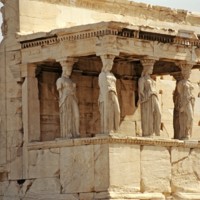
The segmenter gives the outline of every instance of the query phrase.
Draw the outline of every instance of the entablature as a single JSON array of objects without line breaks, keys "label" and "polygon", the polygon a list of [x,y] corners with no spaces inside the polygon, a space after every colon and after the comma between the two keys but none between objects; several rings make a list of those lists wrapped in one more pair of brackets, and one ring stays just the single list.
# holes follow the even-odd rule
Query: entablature
[{"label": "entablature", "polygon": [[[96,37],[102,37],[107,35],[111,35],[126,38],[134,38],[144,40],[152,41],[156,41],[160,43],[164,43],[177,44],[187,46],[193,46],[200,47],[200,39],[193,32],[192,34],[196,37],[188,37],[188,34],[180,34],[180,30],[177,34],[174,30],[168,29],[170,30],[160,30],[154,29],[150,27],[145,27],[133,26],[129,24],[117,22],[101,22],[95,24],[78,26],[76,27],[51,31],[50,33],[46,34],[38,34],[39,36],[37,39],[37,34],[33,34],[28,36],[22,36],[19,40],[23,48],[21,49],[34,47],[39,46],[47,46],[65,41],[75,41],[83,39],[91,38]],[[184,31],[188,33],[190,31]]]},{"label": "entablature", "polygon": [[[138,62],[145,57],[150,57],[156,60],[155,68],[157,72],[156,74],[169,74],[172,72],[177,72],[176,65],[177,61],[183,61],[189,63],[193,63],[194,68],[200,68],[200,39],[191,31],[187,31],[181,30],[177,33],[171,30],[161,30],[153,29],[150,27],[139,27],[128,24],[117,22],[100,22],[102,23],[92,24],[64,29],[54,30],[48,33],[41,33],[23,36],[20,37],[18,41],[21,43],[21,56],[22,54],[21,64],[51,62],[55,62],[66,57],[78,58],[91,57],[91,56],[96,57],[106,54],[115,55],[115,62],[122,60],[129,62]],[[166,62],[169,67],[164,67]]]}]

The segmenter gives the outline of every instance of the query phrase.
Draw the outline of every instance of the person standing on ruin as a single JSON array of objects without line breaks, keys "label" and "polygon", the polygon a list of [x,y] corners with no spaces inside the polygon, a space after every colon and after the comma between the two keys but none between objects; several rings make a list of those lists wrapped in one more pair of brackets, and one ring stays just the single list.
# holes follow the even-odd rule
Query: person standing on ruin
[{"label": "person standing on ruin", "polygon": [[101,73],[99,75],[99,85],[100,89],[99,102],[99,106],[101,117],[101,132],[104,133],[116,132],[118,130],[120,121],[120,108],[117,95],[116,84],[116,79],[112,72],[109,71],[112,69],[113,63],[113,58],[107,57],[106,56],[102,58],[103,66]]},{"label": "person standing on ruin", "polygon": [[179,106],[179,118],[180,128],[179,139],[189,139],[192,135],[193,118],[194,112],[194,107],[195,99],[192,93],[192,92],[194,88],[191,83],[188,79],[189,79],[191,73],[191,69],[189,68],[184,68],[186,69],[182,69],[182,72],[183,80],[179,81],[177,85],[177,89],[179,94],[180,99]]},{"label": "person standing on ruin", "polygon": [[76,84],[71,81],[70,77],[72,70],[72,66],[66,66],[68,67],[63,67],[62,77],[58,79],[56,83],[58,92],[59,92],[59,101],[60,117],[60,121],[61,137],[64,138],[73,138],[78,137],[80,136],[79,131],[79,112],[77,100],[76,95]]},{"label": "person standing on ruin", "polygon": [[140,79],[139,80],[139,101],[141,108],[141,115],[142,131],[142,135],[146,137],[147,136],[152,136],[156,135],[159,136],[160,134],[161,120],[161,112],[159,104],[158,97],[156,89],[156,82],[149,76],[151,75],[153,70],[153,66],[143,66],[143,71]]}]

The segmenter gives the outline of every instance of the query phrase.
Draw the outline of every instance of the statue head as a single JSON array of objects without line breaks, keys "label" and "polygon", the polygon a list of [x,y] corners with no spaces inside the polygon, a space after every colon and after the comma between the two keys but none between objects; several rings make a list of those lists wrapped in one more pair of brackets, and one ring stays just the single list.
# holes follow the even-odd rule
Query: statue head
[{"label": "statue head", "polygon": [[62,76],[69,77],[71,75],[73,67],[74,62],[66,61],[61,61],[60,63],[62,67]]},{"label": "statue head", "polygon": [[153,72],[153,66],[143,66],[143,68],[142,75],[140,76],[142,76],[151,75]]},{"label": "statue head", "polygon": [[143,67],[142,76],[150,75],[153,73],[153,69],[155,61],[156,60],[150,59],[141,59],[140,61]]},{"label": "statue head", "polygon": [[191,72],[191,68],[187,67],[189,68],[182,68],[182,72],[181,70],[183,78],[186,80],[188,80],[190,77]]},{"label": "statue head", "polygon": [[113,66],[114,56],[112,55],[103,55],[102,57],[101,55],[101,59],[103,64],[102,70],[103,72],[107,72],[111,71],[111,70]]},{"label": "statue head", "polygon": [[62,76],[70,77],[69,76],[71,75],[72,71],[72,66],[70,67],[62,67]]}]

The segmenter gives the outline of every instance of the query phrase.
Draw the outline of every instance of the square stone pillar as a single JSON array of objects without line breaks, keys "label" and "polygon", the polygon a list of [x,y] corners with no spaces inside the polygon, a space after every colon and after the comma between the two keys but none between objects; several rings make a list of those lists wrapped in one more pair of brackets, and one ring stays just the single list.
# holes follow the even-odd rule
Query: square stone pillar
[{"label": "square stone pillar", "polygon": [[28,162],[28,158],[27,145],[31,142],[36,141],[40,141],[40,106],[38,94],[39,94],[38,87],[38,82],[36,77],[35,76],[35,71],[37,66],[33,64],[26,64],[28,65],[21,66],[22,70],[22,77],[24,77],[25,78],[22,86],[22,108],[23,116],[22,114],[23,122],[24,136],[23,141],[24,139],[23,152],[23,177],[27,179]]}]

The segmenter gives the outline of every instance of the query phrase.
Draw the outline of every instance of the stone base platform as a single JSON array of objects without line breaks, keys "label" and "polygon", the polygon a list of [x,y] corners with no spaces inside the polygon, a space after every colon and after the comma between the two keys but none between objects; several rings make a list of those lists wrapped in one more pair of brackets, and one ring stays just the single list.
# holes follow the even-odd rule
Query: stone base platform
[{"label": "stone base platform", "polygon": [[199,190],[200,192],[200,143],[197,141],[184,141],[153,138],[129,137],[118,135],[111,135],[107,136],[101,136],[90,138],[64,139],[58,139],[54,141],[29,143],[26,150],[27,151],[26,158],[23,158],[23,175],[22,179],[18,180],[10,179],[0,182],[0,199],[24,199],[28,200],[35,199],[44,199],[49,200],[53,199],[74,200],[113,199],[162,200],[194,200],[200,199]]}]

